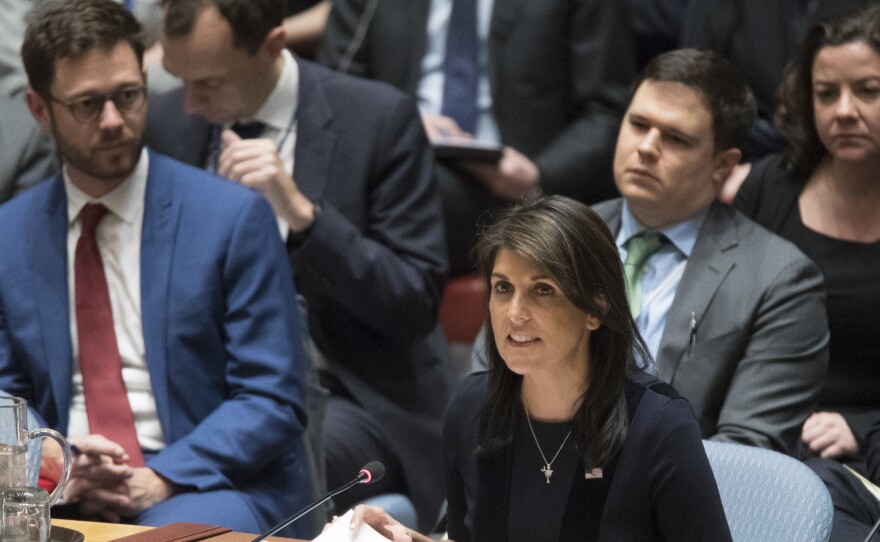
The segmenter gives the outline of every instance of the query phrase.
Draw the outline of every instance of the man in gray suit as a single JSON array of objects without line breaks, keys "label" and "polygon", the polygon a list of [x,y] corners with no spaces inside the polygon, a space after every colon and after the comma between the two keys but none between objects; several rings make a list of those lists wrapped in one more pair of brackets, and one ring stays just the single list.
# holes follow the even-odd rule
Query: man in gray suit
[{"label": "man in gray suit", "polygon": [[755,114],[755,101],[743,77],[730,64],[715,53],[681,50],[656,56],[638,79],[620,130],[614,160],[615,183],[623,197],[600,204],[594,209],[605,219],[615,237],[626,272],[632,313],[653,357],[647,371],[668,382],[693,404],[704,437],[793,453],[804,420],[812,412],[827,366],[828,327],[825,313],[823,280],[817,267],[793,245],[772,234],[733,209],[716,201],[724,180],[738,162]]},{"label": "man in gray suit", "polygon": [[36,3],[32,0],[0,0],[0,11],[4,14],[0,19],[0,124],[3,128],[0,132],[0,204],[23,190],[50,176],[56,171],[58,164],[54,154],[54,147],[50,136],[42,133],[27,108],[24,99],[27,81],[19,54],[25,26],[25,18]]},{"label": "man in gray suit", "polygon": [[[792,453],[805,417],[812,412],[827,366],[828,327],[825,314],[823,280],[817,267],[793,245],[773,235],[738,212],[716,201],[724,180],[739,161],[755,114],[755,101],[743,76],[728,62],[714,53],[682,49],[654,57],[639,78],[619,133],[614,162],[615,183],[623,197],[595,207],[615,235],[628,280],[634,317],[655,360],[648,370],[671,384],[694,405],[705,438],[742,443]],[[643,239],[654,237],[653,251]]]}]

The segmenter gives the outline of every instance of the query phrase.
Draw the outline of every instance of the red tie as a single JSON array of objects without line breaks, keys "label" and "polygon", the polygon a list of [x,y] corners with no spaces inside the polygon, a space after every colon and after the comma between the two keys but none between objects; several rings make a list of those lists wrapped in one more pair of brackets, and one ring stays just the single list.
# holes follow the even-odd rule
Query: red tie
[{"label": "red tie", "polygon": [[95,235],[96,228],[107,212],[107,208],[100,204],[87,204],[82,211],[82,232],[77,244],[74,263],[76,311],[79,347],[79,354],[90,433],[100,434],[121,445],[130,456],[129,465],[141,467],[144,463],[142,453],[136,434],[133,416],[122,377],[122,365],[115,334],[109,294],[103,266]]}]

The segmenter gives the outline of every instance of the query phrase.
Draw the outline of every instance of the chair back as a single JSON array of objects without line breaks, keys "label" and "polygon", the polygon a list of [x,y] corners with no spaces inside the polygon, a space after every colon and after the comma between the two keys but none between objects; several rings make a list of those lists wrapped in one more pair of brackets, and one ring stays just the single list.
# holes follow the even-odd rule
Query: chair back
[{"label": "chair back", "polygon": [[704,446],[720,492],[723,505],[734,542],[828,542],[831,532],[833,507],[829,493],[820,478],[801,462],[777,452],[742,445],[709,441],[704,441]]}]

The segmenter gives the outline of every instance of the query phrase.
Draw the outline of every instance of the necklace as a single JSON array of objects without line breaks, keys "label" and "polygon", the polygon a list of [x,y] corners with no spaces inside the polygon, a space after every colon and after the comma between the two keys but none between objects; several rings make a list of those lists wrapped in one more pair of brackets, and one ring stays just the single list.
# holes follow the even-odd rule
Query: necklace
[{"label": "necklace", "polygon": [[544,462],[544,466],[539,469],[546,478],[546,483],[550,484],[551,475],[553,475],[552,464],[556,459],[564,447],[571,434],[571,430],[568,431],[565,438],[551,460],[548,461],[540,445],[533,428],[528,413],[528,409],[523,396],[524,409],[529,429],[540,454]]}]

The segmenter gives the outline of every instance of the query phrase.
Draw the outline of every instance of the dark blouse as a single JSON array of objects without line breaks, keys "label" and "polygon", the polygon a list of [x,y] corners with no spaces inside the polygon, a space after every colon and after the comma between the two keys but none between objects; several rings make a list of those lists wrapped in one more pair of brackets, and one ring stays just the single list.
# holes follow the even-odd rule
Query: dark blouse
[{"label": "dark blouse", "polygon": [[[621,452],[604,468],[602,478],[587,478],[581,458],[569,448],[555,461],[550,485],[539,471],[542,462],[531,436],[523,431],[521,409],[517,413],[517,431],[512,445],[491,453],[476,453],[480,411],[486,399],[488,375],[483,372],[470,375],[461,385],[447,411],[444,430],[444,451],[447,485],[449,537],[457,542],[626,540],[631,541],[723,541],[731,539],[718,490],[703,447],[698,426],[690,404],[667,385],[650,376],[640,375],[662,394],[630,379],[627,384],[627,401],[631,417],[628,435]],[[546,455],[559,439],[555,433],[566,429],[543,423],[541,429],[534,427]]]},{"label": "dark blouse", "polygon": [[785,157],[778,153],[753,164],[751,172],[738,192],[734,205],[741,211],[769,230],[792,242],[818,265],[824,275],[827,294],[827,306],[830,334],[830,361],[824,388],[819,398],[820,410],[836,411],[844,415],[856,436],[861,440],[880,413],[880,243],[859,243],[835,239],[806,228],[801,218],[797,200],[807,179],[793,177],[785,166]]},{"label": "dark blouse", "polygon": [[[576,472],[584,468],[573,439],[566,437],[573,423],[543,423],[532,420],[535,437],[531,434],[523,412],[521,409],[513,447],[513,466],[511,474],[509,528],[509,542],[555,542],[561,533],[563,514]],[[535,438],[540,442],[544,455],[548,461],[552,461],[550,482],[541,470],[545,463],[535,443]],[[553,460],[558,449],[560,454]],[[542,521],[535,521],[537,516]]]}]

